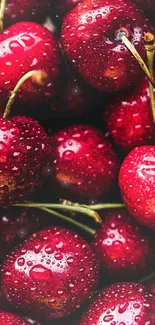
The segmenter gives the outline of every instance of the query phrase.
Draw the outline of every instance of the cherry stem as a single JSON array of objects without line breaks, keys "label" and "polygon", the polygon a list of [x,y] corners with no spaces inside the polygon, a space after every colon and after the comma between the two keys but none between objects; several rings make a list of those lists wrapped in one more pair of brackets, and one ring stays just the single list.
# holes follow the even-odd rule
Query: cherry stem
[{"label": "cherry stem", "polygon": [[[147,56],[147,62],[148,68],[150,72],[152,79],[153,77],[153,65],[154,61],[155,47],[155,39],[154,35],[150,33],[146,33],[144,36],[145,45]],[[149,86],[150,98],[152,113],[154,124],[155,122],[155,104],[154,89],[151,82],[149,82]]]},{"label": "cherry stem", "polygon": [[0,32],[2,32],[4,27],[4,17],[6,5],[6,0],[1,0],[0,3]]},{"label": "cherry stem", "polygon": [[91,208],[89,209],[95,210],[110,209],[120,208],[124,208],[126,206],[122,203],[100,203],[102,204],[88,205],[81,205],[84,207]]},{"label": "cherry stem", "polygon": [[122,41],[122,44],[123,42],[128,49],[133,55],[136,59],[144,72],[146,75],[148,79],[154,88],[155,88],[155,82],[147,66],[142,58],[139,54],[136,49],[129,40],[124,34],[123,33],[121,37]]},{"label": "cherry stem", "polygon": [[124,203],[103,203],[88,205],[81,205],[78,203],[74,203],[70,201],[66,200],[60,200],[62,205],[67,206],[65,205],[74,206],[78,206],[76,207],[80,206],[85,208],[90,209],[95,211],[96,210],[108,209],[123,208],[125,207]]},{"label": "cherry stem", "polygon": [[80,223],[73,219],[63,215],[51,209],[43,207],[38,208],[41,209],[41,210],[53,215],[67,222],[72,224],[81,229],[87,232],[93,236],[94,234],[95,236],[96,231],[93,229],[81,223]]},{"label": "cherry stem", "polygon": [[47,73],[45,71],[41,70],[34,70],[30,71],[23,76],[21,78],[18,82],[17,84],[11,93],[5,109],[4,111],[3,118],[7,118],[10,113],[11,107],[15,100],[15,98],[19,90],[25,81],[26,81],[30,78],[32,78],[32,81],[36,84],[40,86],[44,86],[47,79]]},{"label": "cherry stem", "polygon": [[79,213],[84,214],[92,218],[93,218],[96,223],[102,223],[102,221],[99,215],[96,211],[91,210],[91,209],[86,207],[73,205],[74,206],[69,205],[45,203],[34,203],[36,202],[31,203],[27,202],[28,203],[20,203],[15,205],[15,206],[22,207],[26,207],[43,208],[49,208],[63,210],[68,211],[72,212],[71,211]]}]

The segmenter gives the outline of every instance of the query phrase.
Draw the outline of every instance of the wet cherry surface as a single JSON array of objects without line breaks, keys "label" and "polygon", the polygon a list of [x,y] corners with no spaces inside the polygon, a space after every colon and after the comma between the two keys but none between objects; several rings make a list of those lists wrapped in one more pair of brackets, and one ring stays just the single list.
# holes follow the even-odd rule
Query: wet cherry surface
[{"label": "wet cherry surface", "polygon": [[146,290],[141,284],[135,283],[125,283],[121,282],[110,286],[102,290],[95,299],[84,314],[82,319],[80,325],[134,325],[140,325],[145,324],[154,325],[155,317],[155,312],[154,297],[149,293]]},{"label": "wet cherry surface", "polygon": [[155,129],[152,117],[151,104],[150,102],[149,87],[147,78],[144,78],[136,88],[131,90],[127,93],[115,96],[106,103],[105,108],[103,112],[103,116],[106,128],[107,128],[117,146],[122,149],[125,153],[137,146],[149,144],[154,143],[155,133]]},{"label": "wet cherry surface", "polygon": [[119,161],[117,155],[113,150],[110,143],[107,140],[103,133],[97,129],[86,125],[77,125],[62,129],[51,137],[51,144],[53,159],[53,181],[57,184],[66,197],[67,191],[76,197],[76,200],[82,198],[86,200],[92,200],[101,196],[106,196],[114,183],[115,183],[119,166]]},{"label": "wet cherry surface", "polygon": [[[22,86],[18,93],[16,101],[19,99],[23,102],[33,100],[33,106],[36,101],[39,102],[42,98],[51,97],[55,94],[60,72],[60,54],[57,45],[57,43],[52,34],[44,27],[38,24],[30,22],[20,22],[5,30],[0,36],[0,58],[1,62],[0,81],[0,89],[1,101],[6,104],[9,93],[13,90],[20,78],[26,73],[31,70],[44,70],[48,75],[48,79],[46,85],[42,89],[37,87],[29,80]],[[5,106],[2,105],[3,111]]]},{"label": "wet cherry surface", "polygon": [[0,204],[4,206],[17,202],[22,199],[27,197],[30,192],[34,190],[37,186],[43,182],[43,178],[42,174],[48,163],[51,151],[49,145],[49,140],[47,134],[37,121],[31,119],[26,117],[15,117],[10,120],[6,119],[0,119]]},{"label": "wet cherry surface", "polygon": [[102,264],[102,270],[101,279],[105,280],[105,275],[109,282],[113,282],[117,280],[121,280],[138,279],[147,274],[153,270],[155,253],[154,237],[154,233],[150,232],[143,228],[137,223],[133,219],[129,214],[127,210],[123,209],[114,210],[110,210],[103,214],[102,228],[96,232],[92,242],[94,249],[98,256]]},{"label": "wet cherry surface", "polygon": [[136,218],[138,222],[154,230],[155,230],[155,176],[155,146],[141,146],[134,149],[128,154],[124,160],[120,169],[119,176],[119,183],[121,191],[122,196],[125,203],[132,216]]},{"label": "wet cherry surface", "polygon": [[72,232],[66,229],[56,227],[44,230],[27,239],[20,247],[13,251],[4,264],[2,284],[3,290],[8,300],[17,307],[27,313],[37,318],[40,317],[47,319],[59,318],[69,314],[75,310],[80,308],[81,304],[85,302],[92,293],[98,283],[99,269],[97,260],[89,244],[83,238]]},{"label": "wet cherry surface", "polygon": [[21,318],[20,317],[8,312],[0,312],[0,325],[29,325],[29,323],[25,320]]},{"label": "wet cherry surface", "polygon": [[64,49],[69,58],[87,82],[100,91],[111,92],[119,91],[132,86],[138,82],[142,72],[140,67],[126,47],[117,36],[122,28],[126,29],[131,42],[136,48],[143,58],[145,58],[145,50],[143,46],[143,36],[150,28],[142,12],[134,6],[131,2],[112,0],[105,1],[101,0],[84,0],[70,12],[64,19],[62,27],[61,38]]}]

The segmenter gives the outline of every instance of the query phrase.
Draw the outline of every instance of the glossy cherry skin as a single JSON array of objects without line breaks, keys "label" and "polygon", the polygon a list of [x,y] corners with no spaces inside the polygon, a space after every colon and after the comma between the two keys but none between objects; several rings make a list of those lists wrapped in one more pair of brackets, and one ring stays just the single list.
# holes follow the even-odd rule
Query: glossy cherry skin
[{"label": "glossy cherry skin", "polygon": [[122,90],[125,88],[130,87],[138,83],[142,73],[141,69],[135,59],[125,45],[123,45],[120,36],[120,32],[124,27],[131,42],[136,48],[144,59],[146,55],[143,43],[143,33],[151,29],[147,25],[147,21],[140,10],[136,8],[134,4],[124,0],[119,1],[115,0],[107,0],[106,2],[103,0],[84,0],[68,14],[63,21],[61,38],[64,49],[68,57],[80,72],[85,80],[95,88],[101,91],[108,92],[113,92]]},{"label": "glossy cherry skin", "polygon": [[119,176],[119,184],[122,196],[126,206],[133,217],[140,223],[154,230],[155,230],[155,168],[155,146],[143,146],[135,148],[127,155],[122,164],[120,169]]},{"label": "glossy cherry skin", "polygon": [[102,196],[106,196],[107,195],[116,179],[119,166],[117,155],[113,150],[110,143],[106,139],[103,133],[98,129],[85,125],[74,125],[65,128],[59,131],[52,136],[51,137],[51,143],[53,162],[53,173],[52,178],[58,188],[66,195],[73,195],[75,199],[83,199],[92,200]]},{"label": "glossy cherry skin", "polygon": [[24,199],[44,181],[43,176],[44,168],[47,168],[50,160],[51,151],[48,136],[44,130],[37,121],[27,117],[15,117],[9,120],[1,118],[0,121],[0,205],[5,206],[19,201]]},{"label": "glossy cherry skin", "polygon": [[47,0],[41,1],[43,0],[22,0],[24,1],[17,0],[15,1],[11,0],[7,0],[6,5],[6,7],[4,17],[4,24],[5,28],[19,21],[37,21],[44,16],[47,10],[47,5],[48,1]]},{"label": "glossy cherry skin", "polygon": [[46,98],[50,98],[55,94],[60,72],[60,55],[56,40],[55,40],[53,35],[44,27],[38,24],[30,22],[20,22],[5,30],[0,36],[0,58],[1,62],[0,83],[0,95],[1,101],[6,104],[8,96],[14,88],[21,77],[30,70],[44,70],[48,74],[48,78],[45,87],[40,88],[33,83],[30,79],[23,84],[17,95],[17,102],[20,98],[20,102],[25,101],[34,104],[38,103]]},{"label": "glossy cherry skin", "polygon": [[145,324],[154,325],[155,317],[155,299],[151,293],[147,292],[144,286],[138,283],[120,282],[107,287],[100,292],[99,293],[86,312],[84,312],[80,325],[136,325],[140,325]]},{"label": "glossy cherry skin", "polygon": [[0,314],[0,325],[29,325],[29,323],[27,321],[20,317],[16,315],[9,312],[5,312],[1,311]]},{"label": "glossy cherry skin", "polygon": [[149,87],[147,78],[144,78],[140,85],[133,90],[125,94],[119,95],[111,99],[106,103],[105,108],[103,115],[104,121],[106,126],[116,145],[125,152],[128,152],[136,146],[154,143],[155,135],[155,128],[154,126],[150,102]]},{"label": "glossy cherry skin", "polygon": [[59,318],[70,314],[81,306],[90,296],[97,285],[99,273],[99,266],[95,255],[91,247],[83,238],[69,230],[57,227],[53,227],[41,231],[30,237],[18,248],[12,252],[5,262],[3,267],[2,286],[4,293],[9,301],[28,315],[38,318],[50,319]]},{"label": "glossy cherry skin", "polygon": [[102,225],[101,229],[97,231],[94,237],[92,242],[94,249],[98,256],[102,264],[102,278],[107,277],[108,281],[121,280],[126,280],[139,278],[149,272],[153,266],[155,254],[154,235],[141,227],[132,219],[126,209],[119,209],[117,210],[110,210],[103,214],[103,218]]}]

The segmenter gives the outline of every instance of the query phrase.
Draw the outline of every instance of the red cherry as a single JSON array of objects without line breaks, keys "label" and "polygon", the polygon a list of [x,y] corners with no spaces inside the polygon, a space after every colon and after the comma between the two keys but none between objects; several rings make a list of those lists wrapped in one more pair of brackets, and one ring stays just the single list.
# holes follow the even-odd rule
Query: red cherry
[{"label": "red cherry", "polygon": [[93,244],[94,250],[97,254],[102,264],[102,277],[104,281],[104,274],[109,281],[120,280],[124,280],[135,279],[148,273],[153,266],[155,254],[154,247],[154,238],[153,234],[142,228],[131,218],[127,210],[123,209],[117,210],[110,210],[104,213],[102,224],[102,228],[98,230],[93,239]]},{"label": "red cherry", "polygon": [[140,85],[133,90],[126,94],[119,95],[108,101],[105,107],[104,118],[105,124],[112,137],[114,141],[123,151],[127,152],[136,146],[153,143],[155,136],[155,129],[153,121],[150,100],[148,81],[147,78],[144,78]]},{"label": "red cherry", "polygon": [[38,103],[46,98],[52,97],[55,93],[58,81],[60,69],[60,53],[56,41],[50,32],[44,27],[38,24],[30,22],[20,22],[7,29],[0,35],[0,58],[1,62],[0,81],[0,94],[1,102],[7,102],[8,95],[14,88],[21,77],[30,70],[44,70],[48,76],[47,81],[45,86],[40,88],[34,84],[31,80],[26,81],[18,92],[17,101],[20,99],[20,103],[24,101],[34,104]]},{"label": "red cherry", "polygon": [[140,10],[137,9],[134,4],[124,0],[107,0],[106,2],[102,0],[84,0],[66,16],[63,23],[61,37],[64,50],[72,62],[80,72],[85,80],[100,91],[113,92],[132,86],[138,83],[142,73],[140,66],[123,43],[122,45],[121,36],[124,32],[131,42],[136,48],[142,57],[145,59],[146,54],[143,42],[143,36],[145,32],[150,31],[147,21]]},{"label": "red cherry", "polygon": [[43,318],[48,319],[59,318],[69,314],[76,310],[89,298],[96,286],[98,281],[99,271],[98,263],[90,245],[81,237],[69,230],[56,227],[41,231],[30,237],[6,259],[3,268],[2,285],[4,293],[9,301],[28,315],[38,318]]},{"label": "red cherry", "polygon": [[0,312],[0,325],[29,325],[29,323],[25,320],[18,316],[8,312]]},{"label": "red cherry", "polygon": [[46,133],[37,121],[31,119],[26,117],[15,117],[9,120],[1,118],[0,121],[0,205],[8,205],[19,201],[26,198],[31,192],[35,190],[37,186],[41,184],[44,180],[42,174],[44,170],[47,166],[50,160],[51,150],[49,144],[49,139]]},{"label": "red cherry", "polygon": [[77,125],[73,126],[67,127],[54,134],[51,138],[51,143],[53,163],[53,180],[66,197],[67,194],[71,195],[73,194],[75,199],[85,199],[92,200],[102,196],[106,196],[107,195],[116,179],[119,165],[118,159],[116,154],[102,132],[95,128],[85,125]]},{"label": "red cherry", "polygon": [[137,221],[146,226],[154,230],[155,230],[155,146],[143,146],[135,148],[128,154],[124,160],[120,169],[119,176],[119,184],[121,191],[122,196],[125,203],[128,209],[131,214]]},{"label": "red cherry", "polygon": [[133,283],[124,282],[114,284],[102,290],[95,299],[90,306],[86,312],[84,312],[80,325],[92,325],[90,324],[99,325],[140,325],[145,324],[154,325],[155,319],[155,299],[151,293],[147,292],[144,286],[138,283]]},{"label": "red cherry", "polygon": [[47,10],[47,0],[41,1],[43,0],[22,0],[24,1],[16,0],[17,1],[11,0],[7,0],[6,3],[6,7],[4,15],[4,26],[7,27],[19,21],[27,21],[31,20],[37,21],[44,16]]}]

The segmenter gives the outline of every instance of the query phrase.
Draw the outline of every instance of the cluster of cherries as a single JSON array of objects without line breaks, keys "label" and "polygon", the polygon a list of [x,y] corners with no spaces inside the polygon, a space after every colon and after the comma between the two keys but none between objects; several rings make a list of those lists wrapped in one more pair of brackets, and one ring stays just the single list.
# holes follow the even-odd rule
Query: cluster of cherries
[{"label": "cluster of cherries", "polygon": [[[153,68],[153,62],[155,50],[155,25],[150,17],[155,7],[155,0],[16,0],[0,0],[0,7],[0,195],[0,261],[1,265],[0,288],[0,325],[155,325],[155,319],[155,196],[155,106]],[[51,125],[56,124],[55,118],[67,118],[67,125],[54,132],[46,129],[39,122],[38,111],[50,116]],[[52,17],[57,30],[52,33],[43,20],[48,16]],[[85,122],[90,115],[98,117],[99,126]],[[80,116],[82,122],[72,124],[70,118]],[[114,202],[116,195],[118,202]]]}]

